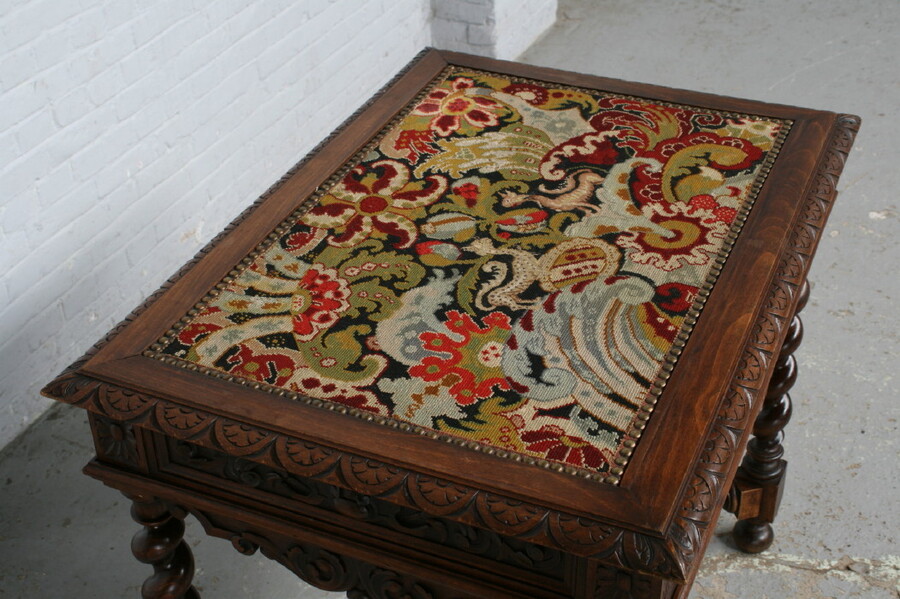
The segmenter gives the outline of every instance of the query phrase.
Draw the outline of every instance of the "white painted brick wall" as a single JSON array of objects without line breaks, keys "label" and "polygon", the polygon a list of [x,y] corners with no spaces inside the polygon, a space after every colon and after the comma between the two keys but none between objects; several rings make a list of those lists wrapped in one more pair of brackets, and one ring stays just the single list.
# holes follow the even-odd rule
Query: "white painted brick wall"
[{"label": "white painted brick wall", "polygon": [[6,0],[0,12],[0,448],[51,404],[38,396],[39,388],[98,339],[365,100],[431,40],[429,0],[221,0],[166,0],[146,3],[112,0]]},{"label": "white painted brick wall", "polygon": [[557,0],[432,0],[433,13],[432,30],[433,43],[436,47],[510,60],[516,58],[556,21]]},{"label": "white painted brick wall", "polygon": [[557,0],[494,0],[495,10],[496,28],[498,32],[495,50],[495,57],[506,59],[514,59],[521,54],[544,32],[555,23],[557,12]]},{"label": "white painted brick wall", "polygon": [[0,448],[51,404],[38,396],[39,388],[115,324],[427,44],[509,59],[519,55],[555,18],[556,0],[271,0],[164,0],[148,3],[108,0],[7,0],[0,12]]}]

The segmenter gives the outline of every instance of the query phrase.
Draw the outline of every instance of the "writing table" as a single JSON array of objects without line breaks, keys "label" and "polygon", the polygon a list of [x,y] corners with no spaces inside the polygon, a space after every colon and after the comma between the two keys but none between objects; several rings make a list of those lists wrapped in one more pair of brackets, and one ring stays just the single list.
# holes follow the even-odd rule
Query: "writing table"
[{"label": "writing table", "polygon": [[245,554],[260,550],[318,587],[360,597],[685,598],[722,507],[737,514],[734,541],[747,552],[767,548],[784,481],[782,429],[790,417],[795,351],[803,333],[797,314],[808,297],[807,272],[859,122],[858,117],[656,87],[428,49],[281,180],[110,334],[44,389],[47,396],[88,409],[97,454],[84,471],[132,498],[134,519],[143,526],[131,543],[135,556],[155,569],[143,588],[144,598],[195,597],[192,556],[181,534],[187,513]]}]

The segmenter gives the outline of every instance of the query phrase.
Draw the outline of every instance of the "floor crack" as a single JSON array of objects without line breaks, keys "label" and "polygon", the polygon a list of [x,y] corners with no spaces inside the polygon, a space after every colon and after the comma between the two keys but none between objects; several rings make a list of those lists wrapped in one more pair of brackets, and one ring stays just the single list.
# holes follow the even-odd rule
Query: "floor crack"
[{"label": "floor crack", "polygon": [[788,554],[777,554],[754,556],[736,554],[728,555],[711,557],[704,561],[701,570],[701,575],[713,576],[748,568],[773,571],[798,570],[805,571],[821,576],[835,575],[845,580],[867,585],[871,588],[882,588],[893,592],[900,599],[900,556],[885,556],[879,559],[845,556],[835,559],[814,559]]}]

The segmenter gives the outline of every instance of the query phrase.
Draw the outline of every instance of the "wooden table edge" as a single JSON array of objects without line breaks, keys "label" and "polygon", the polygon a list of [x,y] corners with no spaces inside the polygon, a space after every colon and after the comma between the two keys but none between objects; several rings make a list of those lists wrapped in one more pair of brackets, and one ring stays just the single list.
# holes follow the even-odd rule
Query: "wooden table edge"
[{"label": "wooden table edge", "polygon": [[[113,351],[108,349],[118,333],[172,286],[220,241],[222,235],[214,240],[192,261],[109,335],[106,340],[45,388],[43,393],[52,398],[79,404],[97,413],[177,436],[185,433],[163,425],[158,419],[158,413],[173,410],[185,416],[192,410],[183,404],[166,398],[148,397],[117,386],[113,376],[107,370],[102,378],[93,378],[90,374],[100,374],[104,363],[114,368],[117,358],[105,359]],[[705,545],[705,540],[681,538],[686,525],[684,501],[680,501],[679,512],[670,514],[663,531],[627,530],[611,535],[619,546],[613,553],[615,562],[630,554],[629,562],[633,562],[637,550],[628,550],[625,536],[630,535],[660,545],[662,559],[657,563],[644,565],[648,571],[683,580],[692,575],[684,558],[700,549],[698,541]],[[859,122],[858,118],[847,115],[833,115],[834,121],[829,148],[821,156],[819,168],[809,182],[810,195],[805,204],[820,202],[829,207],[834,195],[834,183],[842,165],[841,151],[848,149]],[[547,509],[543,521],[557,518],[555,532],[549,532],[543,541],[586,555],[609,543],[607,538],[598,542],[592,537],[604,523],[574,516],[583,531],[570,534],[558,520],[567,514]],[[425,54],[396,79],[395,83],[418,64],[430,60],[430,68],[440,65],[443,55],[452,58],[459,55],[431,51]],[[719,482],[714,503],[720,507],[725,498],[722,489],[733,475],[733,471]],[[232,230],[252,212],[252,206],[223,233]],[[194,427],[183,437],[196,442],[201,435]],[[763,353],[767,351],[754,341],[747,352]],[[204,414],[201,420],[227,419],[227,415]],[[742,441],[734,450],[741,449],[750,430],[745,423]],[[485,522],[480,514],[478,524],[494,529],[497,523]],[[705,461],[701,454],[696,461],[696,475]],[[209,438],[209,444],[222,448],[220,438]],[[680,494],[681,499],[693,490],[686,484]],[[270,432],[270,445],[274,446],[278,433]],[[772,316],[764,310],[759,320],[764,320]],[[809,264],[807,259],[801,273],[804,277]],[[491,493],[490,497],[502,501],[504,497]],[[714,509],[712,517],[705,522],[713,522],[718,509]],[[815,234],[811,246],[813,250],[819,236]],[[782,280],[776,275],[776,287]],[[211,423],[207,423],[209,429],[217,429]],[[801,228],[812,225],[801,223]],[[418,477],[419,472],[409,472]],[[823,184],[827,191],[820,191]],[[764,389],[764,381],[758,382]],[[248,459],[260,459],[258,455]],[[476,494],[484,491],[474,489]],[[236,420],[231,423],[240,426]],[[581,542],[590,539],[586,545]]]}]

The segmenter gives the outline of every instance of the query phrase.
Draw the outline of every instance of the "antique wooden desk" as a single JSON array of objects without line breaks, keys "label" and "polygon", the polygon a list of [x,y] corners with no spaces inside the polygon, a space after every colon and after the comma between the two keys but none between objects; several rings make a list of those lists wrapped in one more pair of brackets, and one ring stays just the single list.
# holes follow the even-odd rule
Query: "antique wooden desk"
[{"label": "antique wooden desk", "polygon": [[155,569],[143,588],[144,598],[193,597],[193,560],[181,533],[187,513],[245,554],[260,550],[315,586],[359,597],[565,597],[686,597],[721,508],[736,512],[735,542],[747,552],[768,547],[785,475],[781,433],[790,416],[800,322],[795,315],[807,298],[806,275],[859,121],[857,117],[654,87],[432,50],[425,52],[84,357],[44,388],[47,396],[89,409],[97,456],[84,471],[130,496],[140,530],[131,544],[135,556]]}]

